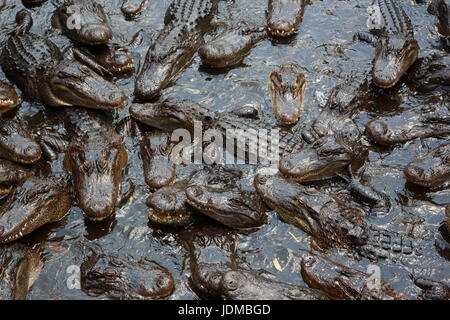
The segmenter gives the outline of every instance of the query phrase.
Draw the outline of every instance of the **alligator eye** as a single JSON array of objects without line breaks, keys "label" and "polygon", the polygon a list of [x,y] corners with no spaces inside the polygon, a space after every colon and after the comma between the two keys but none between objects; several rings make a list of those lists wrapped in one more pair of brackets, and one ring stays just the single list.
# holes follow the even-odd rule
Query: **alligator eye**
[{"label": "alligator eye", "polygon": [[240,199],[236,198],[232,198],[228,200],[229,203],[234,206],[241,206],[243,203],[244,202]]},{"label": "alligator eye", "polygon": [[99,161],[99,164],[100,168],[105,169],[108,163],[109,162],[105,159],[103,159]]},{"label": "alligator eye", "polygon": [[259,175],[261,176],[257,176],[257,183],[261,185],[263,185],[267,183],[268,179],[268,177],[264,175]]}]

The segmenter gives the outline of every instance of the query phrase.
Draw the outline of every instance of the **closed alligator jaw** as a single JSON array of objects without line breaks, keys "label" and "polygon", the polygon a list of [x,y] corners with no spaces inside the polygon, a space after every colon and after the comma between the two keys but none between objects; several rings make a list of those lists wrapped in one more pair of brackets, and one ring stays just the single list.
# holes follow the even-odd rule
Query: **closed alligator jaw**
[{"label": "closed alligator jaw", "polygon": [[8,111],[16,107],[21,101],[13,87],[0,81],[0,113]]},{"label": "closed alligator jaw", "polygon": [[305,3],[303,0],[269,0],[268,4],[267,21],[268,30],[271,35],[275,37],[289,37],[297,33],[300,24],[303,18]]}]

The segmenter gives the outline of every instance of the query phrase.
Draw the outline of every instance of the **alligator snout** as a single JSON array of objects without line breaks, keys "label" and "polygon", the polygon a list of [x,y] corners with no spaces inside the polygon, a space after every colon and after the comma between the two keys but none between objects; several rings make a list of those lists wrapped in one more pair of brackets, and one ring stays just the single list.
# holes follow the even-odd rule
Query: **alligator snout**
[{"label": "alligator snout", "polygon": [[109,26],[102,23],[97,24],[91,24],[80,30],[78,41],[88,45],[96,45],[103,44],[109,41],[112,37],[112,31]]}]

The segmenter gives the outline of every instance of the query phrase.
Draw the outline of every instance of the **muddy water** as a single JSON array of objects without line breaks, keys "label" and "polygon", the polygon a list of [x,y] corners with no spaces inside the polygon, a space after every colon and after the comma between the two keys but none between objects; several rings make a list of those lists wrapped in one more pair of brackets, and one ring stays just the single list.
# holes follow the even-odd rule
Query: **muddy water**
[{"label": "muddy water", "polygon": [[[290,41],[266,41],[259,44],[238,68],[216,73],[202,67],[198,56],[171,88],[164,91],[163,96],[190,98],[216,110],[225,111],[250,103],[259,105],[267,118],[273,117],[266,81],[271,71],[284,62],[293,61],[305,68],[308,80],[304,111],[297,127],[306,129],[317,116],[331,88],[342,81],[345,76],[363,78],[370,68],[374,50],[366,44],[351,42],[354,32],[366,29],[366,10],[371,0],[339,1],[335,0],[309,1],[298,35]],[[189,273],[186,250],[181,240],[183,233],[176,230],[162,229],[148,223],[145,201],[149,191],[144,182],[137,138],[127,138],[126,143],[130,159],[122,185],[122,199],[115,218],[97,224],[87,221],[78,207],[74,206],[62,222],[41,228],[21,241],[41,247],[45,264],[41,275],[28,295],[29,299],[91,299],[82,290],[69,289],[67,268],[72,265],[79,266],[84,260],[85,244],[98,245],[104,251],[137,260],[144,258],[155,261],[169,269],[176,281],[176,289],[170,299],[196,299],[195,295],[187,284]],[[450,189],[432,192],[406,184],[402,172],[403,167],[414,158],[443,143],[442,139],[413,140],[403,146],[390,149],[371,147],[366,175],[374,186],[388,194],[392,203],[392,210],[387,217],[369,217],[372,222],[388,229],[406,232],[413,236],[431,240],[423,257],[395,263],[379,262],[382,278],[410,298],[416,297],[419,291],[412,283],[410,275],[423,275],[450,282],[449,262],[438,255],[433,245],[438,226],[445,217],[444,203],[450,203]],[[300,274],[299,258],[310,250],[310,239],[301,231],[280,221],[272,212],[268,224],[253,234],[235,234],[225,230],[234,240],[239,259],[243,266],[255,269],[264,269],[272,273],[276,279],[295,284],[303,284]],[[103,4],[114,29],[114,42],[127,47],[137,67],[145,53],[152,35],[162,27],[162,18],[170,1],[156,0],[148,2],[141,16],[134,21],[126,21],[120,10],[121,0],[98,0]],[[393,90],[379,91],[376,99],[364,105],[356,120],[361,130],[368,121],[377,115],[430,103],[432,97],[417,95],[402,84]],[[237,1],[221,1],[217,22],[236,24],[242,21],[258,25],[264,24],[267,0],[241,0]],[[420,56],[424,56],[434,50],[442,50],[435,26],[435,19],[427,13],[425,6],[416,4],[411,0],[404,0],[405,5],[415,27],[415,34],[421,48]],[[34,19],[33,32],[46,35],[62,48],[66,48],[72,44],[50,25],[54,7],[51,0],[39,6],[30,8]],[[45,108],[39,103],[24,102],[17,114],[28,121],[32,130],[46,129],[64,133],[60,125],[52,120],[54,111]],[[20,0],[9,0],[4,10],[0,12],[0,42],[4,41],[7,34],[14,26],[14,15],[24,6]],[[134,75],[119,78],[115,81],[128,94],[128,107],[111,114],[111,121],[116,124],[128,115],[128,108],[133,100]],[[317,186],[327,191],[347,196],[343,182],[336,180]],[[360,270],[367,270],[369,262],[365,260],[351,263]],[[212,262],[218,258],[213,245],[206,257]],[[50,165],[53,171],[62,170],[61,159]],[[179,179],[195,168],[179,168]],[[250,181],[255,169],[248,166],[246,170]],[[337,259],[344,260],[339,254]]]}]

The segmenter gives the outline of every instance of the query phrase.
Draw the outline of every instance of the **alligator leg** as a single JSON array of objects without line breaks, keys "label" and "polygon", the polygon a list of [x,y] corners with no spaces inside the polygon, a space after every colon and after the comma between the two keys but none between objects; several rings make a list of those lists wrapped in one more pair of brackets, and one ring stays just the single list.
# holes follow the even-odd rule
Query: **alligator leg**
[{"label": "alligator leg", "polygon": [[112,77],[112,73],[98,63],[92,58],[90,57],[85,53],[80,50],[75,48],[71,48],[68,55],[72,55],[74,59],[78,60],[79,62],[84,64],[93,70],[97,73],[102,76],[105,76]]}]

